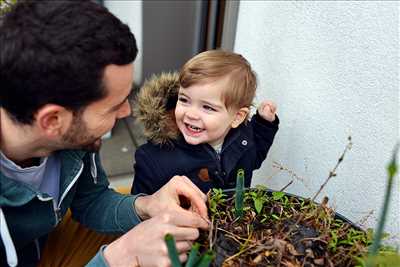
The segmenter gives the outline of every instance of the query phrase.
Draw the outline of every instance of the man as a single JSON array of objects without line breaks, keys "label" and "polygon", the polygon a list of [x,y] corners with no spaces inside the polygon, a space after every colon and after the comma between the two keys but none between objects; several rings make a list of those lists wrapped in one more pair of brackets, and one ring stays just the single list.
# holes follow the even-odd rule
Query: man
[{"label": "man", "polygon": [[[127,27],[104,8],[90,1],[21,1],[4,17],[0,30],[0,235],[0,265],[36,266],[48,233],[58,224],[69,208],[72,212],[72,216],[82,224],[100,232],[125,234],[109,245],[102,248],[89,264],[95,266],[169,266],[168,253],[163,239],[166,232],[175,235],[181,260],[185,260],[185,253],[190,247],[191,241],[198,237],[198,227],[207,228],[205,197],[186,177],[175,177],[165,186],[153,195],[145,196],[121,195],[108,188],[108,183],[97,153],[101,144],[101,137],[113,127],[117,119],[128,116],[131,112],[128,100],[133,80],[133,62],[137,54],[136,40]],[[188,197],[195,212],[182,209],[179,205],[179,196]]]}]

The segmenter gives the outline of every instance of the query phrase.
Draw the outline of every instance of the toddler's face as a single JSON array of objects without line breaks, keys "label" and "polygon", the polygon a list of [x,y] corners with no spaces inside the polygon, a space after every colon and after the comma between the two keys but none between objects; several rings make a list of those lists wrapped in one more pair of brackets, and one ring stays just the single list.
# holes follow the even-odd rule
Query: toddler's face
[{"label": "toddler's face", "polygon": [[175,111],[176,122],[179,129],[183,135],[187,143],[194,145],[205,143],[212,145],[217,145],[223,142],[224,138],[232,127],[234,121],[236,116],[236,112],[231,110],[228,111],[221,98],[223,89],[226,84],[225,79],[218,79],[218,80],[206,83],[199,84],[195,84],[187,88],[180,87],[178,99]]}]

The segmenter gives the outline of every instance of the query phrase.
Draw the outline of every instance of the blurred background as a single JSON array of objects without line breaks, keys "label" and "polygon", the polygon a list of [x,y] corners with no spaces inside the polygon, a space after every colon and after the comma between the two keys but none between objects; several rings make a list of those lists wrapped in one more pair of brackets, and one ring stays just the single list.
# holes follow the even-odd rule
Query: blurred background
[{"label": "blurred background", "polygon": [[[293,184],[287,188],[288,192],[307,197],[312,197],[329,174],[347,144],[348,136],[352,136],[353,145],[337,170],[337,174],[324,189],[318,200],[325,195],[329,196],[331,204],[342,214],[355,222],[365,221],[365,227],[374,227],[382,204],[387,178],[386,167],[392,155],[392,150],[400,138],[399,51],[399,2],[395,1],[179,1],[128,1],[104,0],[103,4],[129,26],[137,39],[140,52],[135,64],[135,81],[138,88],[150,74],[179,69],[185,61],[199,52],[219,47],[239,53],[248,59],[258,76],[258,88],[255,104],[267,98],[276,101],[281,122],[280,128],[267,159],[259,170],[254,173],[253,185],[264,184],[273,189],[279,190],[293,179]],[[130,185],[133,177],[133,157],[136,147],[145,141],[141,134],[141,126],[136,124],[133,117],[118,123],[105,143],[101,152],[104,165],[113,184],[120,182]],[[391,243],[399,242],[400,226],[400,181],[396,178],[386,230],[391,233]],[[282,170],[273,166],[283,166]]]}]

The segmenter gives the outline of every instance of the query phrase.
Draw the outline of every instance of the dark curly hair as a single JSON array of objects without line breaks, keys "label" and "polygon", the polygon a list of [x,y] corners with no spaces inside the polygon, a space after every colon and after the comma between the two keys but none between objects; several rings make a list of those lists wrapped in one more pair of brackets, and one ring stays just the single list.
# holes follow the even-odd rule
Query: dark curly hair
[{"label": "dark curly hair", "polygon": [[106,96],[107,92],[104,87],[102,81],[104,69],[108,64],[125,65],[133,62],[137,55],[138,51],[135,38],[127,25],[123,23],[102,6],[90,1],[80,0],[81,1],[19,1],[4,18],[0,26],[0,107],[4,108],[16,122],[27,124],[33,123],[35,112],[45,104],[51,103],[60,105],[74,112],[78,112],[84,109],[89,104]]}]

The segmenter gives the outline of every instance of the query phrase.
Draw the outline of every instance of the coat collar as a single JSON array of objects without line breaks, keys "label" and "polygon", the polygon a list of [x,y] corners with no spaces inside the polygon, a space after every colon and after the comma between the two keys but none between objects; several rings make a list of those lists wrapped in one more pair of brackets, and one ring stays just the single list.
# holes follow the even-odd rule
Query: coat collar
[{"label": "coat collar", "polygon": [[[50,197],[46,194],[41,192],[26,184],[20,184],[22,183],[5,176],[0,170],[0,206],[21,206],[27,203],[35,197],[46,198]],[[60,196],[69,185],[79,170],[82,164],[82,159],[88,152],[77,150],[64,150],[55,152],[59,154],[61,161],[60,184]]]}]

